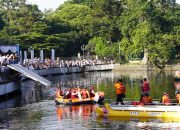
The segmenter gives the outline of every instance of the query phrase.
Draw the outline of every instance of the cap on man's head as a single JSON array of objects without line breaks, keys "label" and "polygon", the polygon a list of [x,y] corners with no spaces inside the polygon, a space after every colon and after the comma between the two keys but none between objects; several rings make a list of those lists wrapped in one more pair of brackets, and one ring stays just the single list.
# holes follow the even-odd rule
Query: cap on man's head
[{"label": "cap on man's head", "polygon": [[122,82],[122,79],[118,79],[117,83],[118,82]]},{"label": "cap on man's head", "polygon": [[165,93],[164,91],[163,95],[167,95],[166,91]]}]

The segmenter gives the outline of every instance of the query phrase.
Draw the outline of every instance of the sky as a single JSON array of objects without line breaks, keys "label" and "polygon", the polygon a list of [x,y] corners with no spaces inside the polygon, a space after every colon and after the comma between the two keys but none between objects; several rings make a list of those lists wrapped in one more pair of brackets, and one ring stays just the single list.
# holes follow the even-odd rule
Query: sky
[{"label": "sky", "polygon": [[[45,10],[43,9],[53,9],[54,10],[60,6],[58,5],[65,3],[63,2],[68,0],[27,0],[27,2],[33,4],[37,4],[38,5],[40,10],[43,11]],[[176,2],[180,4],[180,0],[176,0]]]},{"label": "sky", "polygon": [[59,5],[64,3],[64,2],[68,0],[27,0],[27,3],[33,4],[37,4],[38,5],[40,10],[43,11],[46,9],[53,9],[54,10],[59,7]]}]

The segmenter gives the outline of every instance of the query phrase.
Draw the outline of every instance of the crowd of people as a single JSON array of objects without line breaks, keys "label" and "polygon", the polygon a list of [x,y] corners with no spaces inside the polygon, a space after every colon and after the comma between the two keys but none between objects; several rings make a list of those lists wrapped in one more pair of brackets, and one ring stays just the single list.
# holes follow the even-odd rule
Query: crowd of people
[{"label": "crowd of people", "polygon": [[112,64],[116,61],[112,60],[107,60],[105,57],[103,60],[93,59],[81,59],[79,58],[75,60],[68,60],[60,59],[58,56],[55,60],[49,59],[51,58],[46,58],[42,61],[40,58],[36,57],[32,60],[33,59],[25,59],[20,63],[19,59],[16,53],[12,53],[10,54],[0,54],[0,67],[5,66],[7,66],[9,64],[15,64],[19,63],[28,68],[29,69],[47,69],[53,67],[57,67],[61,68],[66,67],[77,67],[90,66],[97,65],[108,64]]},{"label": "crowd of people", "polygon": [[104,60],[90,59],[86,59],[80,60],[82,59],[72,60],[60,60],[60,59],[58,56],[55,61],[54,59],[53,61],[49,58],[44,58],[46,59],[42,62],[40,59],[40,58],[35,57],[33,60],[27,59],[23,61],[23,66],[24,66],[30,69],[47,69],[53,67],[57,67],[61,68],[66,67],[78,67],[89,66],[87,65],[91,66],[95,65],[108,64],[112,64],[115,62],[111,60],[110,61]]},{"label": "crowd of people", "polygon": [[56,98],[69,99],[78,99],[80,100],[85,99],[89,99],[93,98],[97,96],[100,96],[97,98],[102,98],[100,99],[104,98],[104,93],[102,92],[96,92],[95,94],[94,89],[94,87],[90,87],[90,89],[84,88],[82,89],[79,87],[75,88],[71,88],[62,90],[63,89],[59,88],[56,90]]},{"label": "crowd of people", "polygon": [[[138,102],[133,102],[133,105],[153,105],[153,101],[151,96],[150,95],[150,86],[148,80],[147,82],[147,78],[142,79],[144,80],[140,80],[140,91],[141,89],[140,101]],[[120,104],[122,105],[124,104],[123,99],[124,98],[127,96],[125,95],[126,89],[123,83],[122,79],[119,79],[114,85],[114,86],[116,89],[116,96],[117,94],[116,104]],[[176,94],[175,98],[175,102],[173,102],[171,101],[168,93],[164,92],[160,101],[160,104],[163,105],[169,105],[174,103],[179,104],[180,104],[180,91],[176,91],[175,96]]]},{"label": "crowd of people", "polygon": [[17,63],[18,59],[17,54],[10,54],[4,55],[0,54],[0,67],[5,66],[7,66],[9,64],[13,64]]}]

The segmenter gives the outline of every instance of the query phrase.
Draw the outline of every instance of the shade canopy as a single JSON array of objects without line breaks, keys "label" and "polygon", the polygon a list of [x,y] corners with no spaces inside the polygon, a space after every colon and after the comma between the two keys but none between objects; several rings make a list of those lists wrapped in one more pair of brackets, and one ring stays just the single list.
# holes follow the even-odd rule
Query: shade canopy
[{"label": "shade canopy", "polygon": [[3,53],[8,53],[9,52],[14,53],[18,53],[19,55],[19,45],[0,45],[0,52]]}]

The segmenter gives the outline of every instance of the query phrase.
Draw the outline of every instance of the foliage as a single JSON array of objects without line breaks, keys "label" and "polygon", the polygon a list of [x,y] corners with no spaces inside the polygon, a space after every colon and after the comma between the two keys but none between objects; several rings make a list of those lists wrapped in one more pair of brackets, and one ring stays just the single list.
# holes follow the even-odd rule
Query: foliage
[{"label": "foliage", "polygon": [[163,1],[165,0],[150,0],[152,1],[138,0],[134,1],[130,0],[68,0],[55,11],[47,10],[43,13],[39,10],[37,5],[26,4],[26,0],[0,0],[0,40],[1,44],[19,44],[25,47],[31,47],[38,50],[43,49],[48,51],[53,48],[55,48],[58,56],[75,56],[77,53],[82,52],[82,46],[85,45],[85,53],[89,52],[92,55],[97,55],[100,57],[106,57],[114,59],[118,59],[119,56],[124,58],[127,61],[132,58],[142,58],[145,52],[148,52],[149,61],[162,69],[165,63],[172,58],[180,58],[180,52],[179,50],[180,46],[180,21],[179,17],[180,13],[180,5],[173,0]]}]

